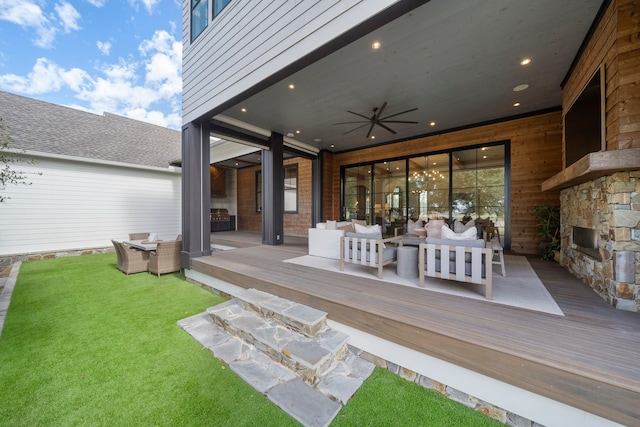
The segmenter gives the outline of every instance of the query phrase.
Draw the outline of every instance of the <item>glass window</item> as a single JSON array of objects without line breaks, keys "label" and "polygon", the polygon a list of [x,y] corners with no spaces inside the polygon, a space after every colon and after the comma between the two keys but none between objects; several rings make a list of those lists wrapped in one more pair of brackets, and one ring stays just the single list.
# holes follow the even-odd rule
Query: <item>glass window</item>
[{"label": "glass window", "polygon": [[298,187],[297,188],[298,174],[298,168],[297,164],[293,165],[286,165],[284,172],[284,209],[285,213],[297,213]]},{"label": "glass window", "polygon": [[489,146],[460,151],[452,152],[452,213],[454,218],[461,219],[466,216],[472,218],[488,218],[494,221],[495,225],[499,228],[501,235],[504,235],[505,217],[505,153],[503,144],[498,146]]},{"label": "glass window", "polygon": [[364,220],[369,224],[372,224],[371,209],[371,186],[372,182],[371,165],[365,166],[358,166],[346,168],[344,172],[344,200],[343,211],[345,220],[349,221],[353,219]]},{"label": "glass window", "polygon": [[256,186],[256,192],[255,190],[256,198],[256,212],[260,213],[261,211],[262,213],[262,176],[261,171],[256,171],[256,180],[255,178]]},{"label": "glass window", "polygon": [[450,180],[449,167],[449,153],[424,156],[409,159],[409,171],[408,184],[409,192],[408,215],[412,220],[444,217],[449,218],[449,184]]},{"label": "glass window", "polygon": [[[295,164],[285,166],[284,173],[284,209],[285,213],[297,213],[298,187],[297,185],[298,181],[298,165]],[[262,203],[263,199],[262,194],[262,176],[261,171],[256,171],[256,188],[255,192],[256,196],[256,212],[262,212]]]},{"label": "glass window", "polygon": [[230,3],[230,0],[213,0],[213,15],[214,19],[218,14],[220,14],[226,5]]},{"label": "glass window", "polygon": [[191,41],[195,40],[200,33],[207,27],[208,23],[208,0],[192,0],[191,5]]},{"label": "glass window", "polygon": [[448,219],[477,218],[491,219],[499,229],[500,235],[505,236],[508,182],[505,175],[507,170],[507,144],[490,144],[490,145],[394,160],[343,168],[343,216],[345,220],[364,219],[370,224],[382,224],[384,235],[392,235],[395,228],[406,223],[407,218],[414,220],[444,217]]},{"label": "glass window", "polygon": [[374,206],[374,219],[373,224],[381,224],[383,236],[392,236],[396,227],[402,227],[406,221],[405,217],[406,213],[406,160],[402,160],[390,161],[374,164],[374,190],[373,194]]}]

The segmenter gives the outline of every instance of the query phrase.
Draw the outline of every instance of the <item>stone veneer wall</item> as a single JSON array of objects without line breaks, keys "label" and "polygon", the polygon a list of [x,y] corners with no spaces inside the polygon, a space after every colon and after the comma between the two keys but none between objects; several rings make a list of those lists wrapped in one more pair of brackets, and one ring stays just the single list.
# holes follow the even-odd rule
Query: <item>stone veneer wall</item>
[{"label": "stone veneer wall", "polygon": [[[561,194],[561,237],[562,241],[561,264],[593,289],[608,303],[619,309],[640,313],[640,171],[617,173],[565,189]],[[572,242],[572,226],[577,226],[599,230],[598,246],[602,261],[597,260],[574,249]]]}]

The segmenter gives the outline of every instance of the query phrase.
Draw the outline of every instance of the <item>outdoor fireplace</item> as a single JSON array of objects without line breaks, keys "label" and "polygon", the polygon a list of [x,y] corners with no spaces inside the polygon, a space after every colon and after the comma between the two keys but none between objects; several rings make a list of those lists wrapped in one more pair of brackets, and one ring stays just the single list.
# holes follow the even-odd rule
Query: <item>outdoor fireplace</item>
[{"label": "outdoor fireplace", "polygon": [[599,250],[598,237],[598,230],[583,227],[573,226],[572,231],[572,239],[575,249],[599,261],[602,261]]},{"label": "outdoor fireplace", "polygon": [[586,181],[563,189],[560,196],[561,216],[561,264],[577,277],[584,281],[605,300],[616,308],[636,312],[640,311],[640,191],[640,171],[624,171]]}]

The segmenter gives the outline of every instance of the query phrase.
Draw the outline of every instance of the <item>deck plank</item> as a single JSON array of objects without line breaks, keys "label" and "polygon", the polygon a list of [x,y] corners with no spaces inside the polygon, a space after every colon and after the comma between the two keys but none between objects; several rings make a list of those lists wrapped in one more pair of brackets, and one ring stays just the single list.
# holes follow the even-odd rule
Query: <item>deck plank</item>
[{"label": "deck plank", "polygon": [[410,348],[627,425],[637,423],[640,418],[640,360],[640,314],[619,311],[610,306],[589,288],[556,263],[530,258],[531,265],[565,314],[560,316],[403,286],[390,285],[376,279],[374,268],[370,279],[281,262],[287,259],[306,254],[306,245],[297,242],[290,245],[274,246],[246,246],[240,249],[219,252],[194,260],[193,269],[243,287],[254,287],[328,312],[329,318]]}]

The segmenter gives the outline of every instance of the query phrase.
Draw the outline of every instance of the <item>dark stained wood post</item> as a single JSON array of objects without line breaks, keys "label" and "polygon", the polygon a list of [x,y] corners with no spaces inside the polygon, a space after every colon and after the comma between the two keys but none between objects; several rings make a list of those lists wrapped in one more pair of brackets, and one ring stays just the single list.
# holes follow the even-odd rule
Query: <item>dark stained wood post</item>
[{"label": "dark stained wood post", "polygon": [[262,236],[262,243],[266,245],[279,245],[283,243],[284,201],[284,171],[283,158],[284,154],[283,135],[273,132],[269,140],[271,149],[269,150],[263,150],[262,157]]},{"label": "dark stained wood post", "polygon": [[210,131],[208,122],[198,123],[191,122],[183,126],[182,133],[182,239],[181,264],[184,269],[191,269],[191,259],[211,254],[210,243],[210,153]]},{"label": "dark stained wood post", "polygon": [[322,184],[323,156],[323,152],[321,151],[316,158],[312,160],[312,222],[311,227],[315,227],[317,223],[322,221],[322,211],[323,207],[322,202]]}]

